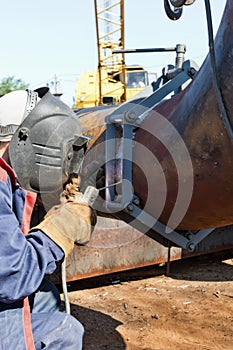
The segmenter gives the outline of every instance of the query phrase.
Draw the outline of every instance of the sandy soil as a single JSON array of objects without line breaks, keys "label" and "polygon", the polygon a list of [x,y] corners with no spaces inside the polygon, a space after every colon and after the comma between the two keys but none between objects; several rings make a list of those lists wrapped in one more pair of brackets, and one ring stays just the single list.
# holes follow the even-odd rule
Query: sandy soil
[{"label": "sandy soil", "polygon": [[124,273],[94,280],[76,282],[68,287],[72,314],[85,325],[84,350],[116,350],[120,349],[135,350],[143,349],[150,350],[172,350],[176,349],[183,350],[210,350],[233,349],[233,251],[194,258],[172,263],[169,277],[165,275],[165,267],[159,267],[155,266],[134,271],[130,273]]}]

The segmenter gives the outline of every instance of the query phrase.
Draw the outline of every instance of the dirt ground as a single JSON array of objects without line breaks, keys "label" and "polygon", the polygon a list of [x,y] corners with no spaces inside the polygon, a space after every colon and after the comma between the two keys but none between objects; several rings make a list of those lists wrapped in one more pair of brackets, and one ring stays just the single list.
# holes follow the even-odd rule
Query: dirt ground
[{"label": "dirt ground", "polygon": [[171,263],[170,275],[166,276],[164,267],[155,266],[117,275],[113,275],[99,280],[79,281],[69,286],[69,293],[72,314],[85,325],[84,350],[116,350],[120,349],[135,350],[143,349],[150,350],[168,350],[172,349],[187,350],[210,350],[233,349],[233,250],[227,252],[208,255]]}]

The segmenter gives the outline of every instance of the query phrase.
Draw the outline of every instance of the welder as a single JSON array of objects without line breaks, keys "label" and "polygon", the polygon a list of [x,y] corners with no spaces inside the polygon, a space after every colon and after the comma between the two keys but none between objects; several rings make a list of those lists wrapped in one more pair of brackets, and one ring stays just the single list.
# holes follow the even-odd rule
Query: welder
[{"label": "welder", "polygon": [[60,296],[55,286],[44,278],[46,274],[50,274],[57,268],[57,262],[62,261],[72,251],[75,243],[84,244],[89,241],[96,222],[96,214],[87,204],[76,201],[70,201],[68,196],[55,206],[50,209],[42,220],[31,227],[33,209],[39,196],[42,203],[45,195],[62,192],[71,172],[78,172],[85,152],[86,138],[82,136],[80,126],[71,109],[60,100],[52,95],[48,88],[41,88],[34,91],[26,90],[13,91],[0,98],[0,241],[0,350],[21,350],[46,349],[50,350],[69,349],[81,350],[84,329],[81,323],[72,316],[60,311]]}]

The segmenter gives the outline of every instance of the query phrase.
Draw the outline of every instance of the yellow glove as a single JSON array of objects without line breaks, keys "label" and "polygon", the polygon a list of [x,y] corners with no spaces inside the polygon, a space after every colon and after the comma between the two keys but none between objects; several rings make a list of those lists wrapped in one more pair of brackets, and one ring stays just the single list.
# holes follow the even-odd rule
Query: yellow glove
[{"label": "yellow glove", "polygon": [[42,231],[49,237],[59,246],[62,248],[66,256],[71,252],[74,247],[74,243],[81,244],[85,244],[89,241],[95,225],[97,220],[96,212],[86,203],[82,202],[75,201],[73,202],[66,202],[59,205],[53,207],[49,210],[44,219],[40,224],[30,230],[30,232],[40,229]]}]

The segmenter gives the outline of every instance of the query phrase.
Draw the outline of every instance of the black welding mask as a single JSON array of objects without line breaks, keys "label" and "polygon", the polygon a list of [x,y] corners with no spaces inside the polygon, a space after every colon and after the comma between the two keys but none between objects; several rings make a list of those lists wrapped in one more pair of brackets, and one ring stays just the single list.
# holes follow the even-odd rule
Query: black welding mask
[{"label": "black welding mask", "polygon": [[48,88],[41,88],[34,91],[39,95],[39,101],[17,129],[12,138],[9,147],[9,154],[11,164],[16,173],[20,183],[25,189],[40,193],[50,193],[61,189],[71,173],[78,173],[85,152],[88,139],[82,135],[80,123],[75,115],[70,108],[59,99],[50,93]]}]

